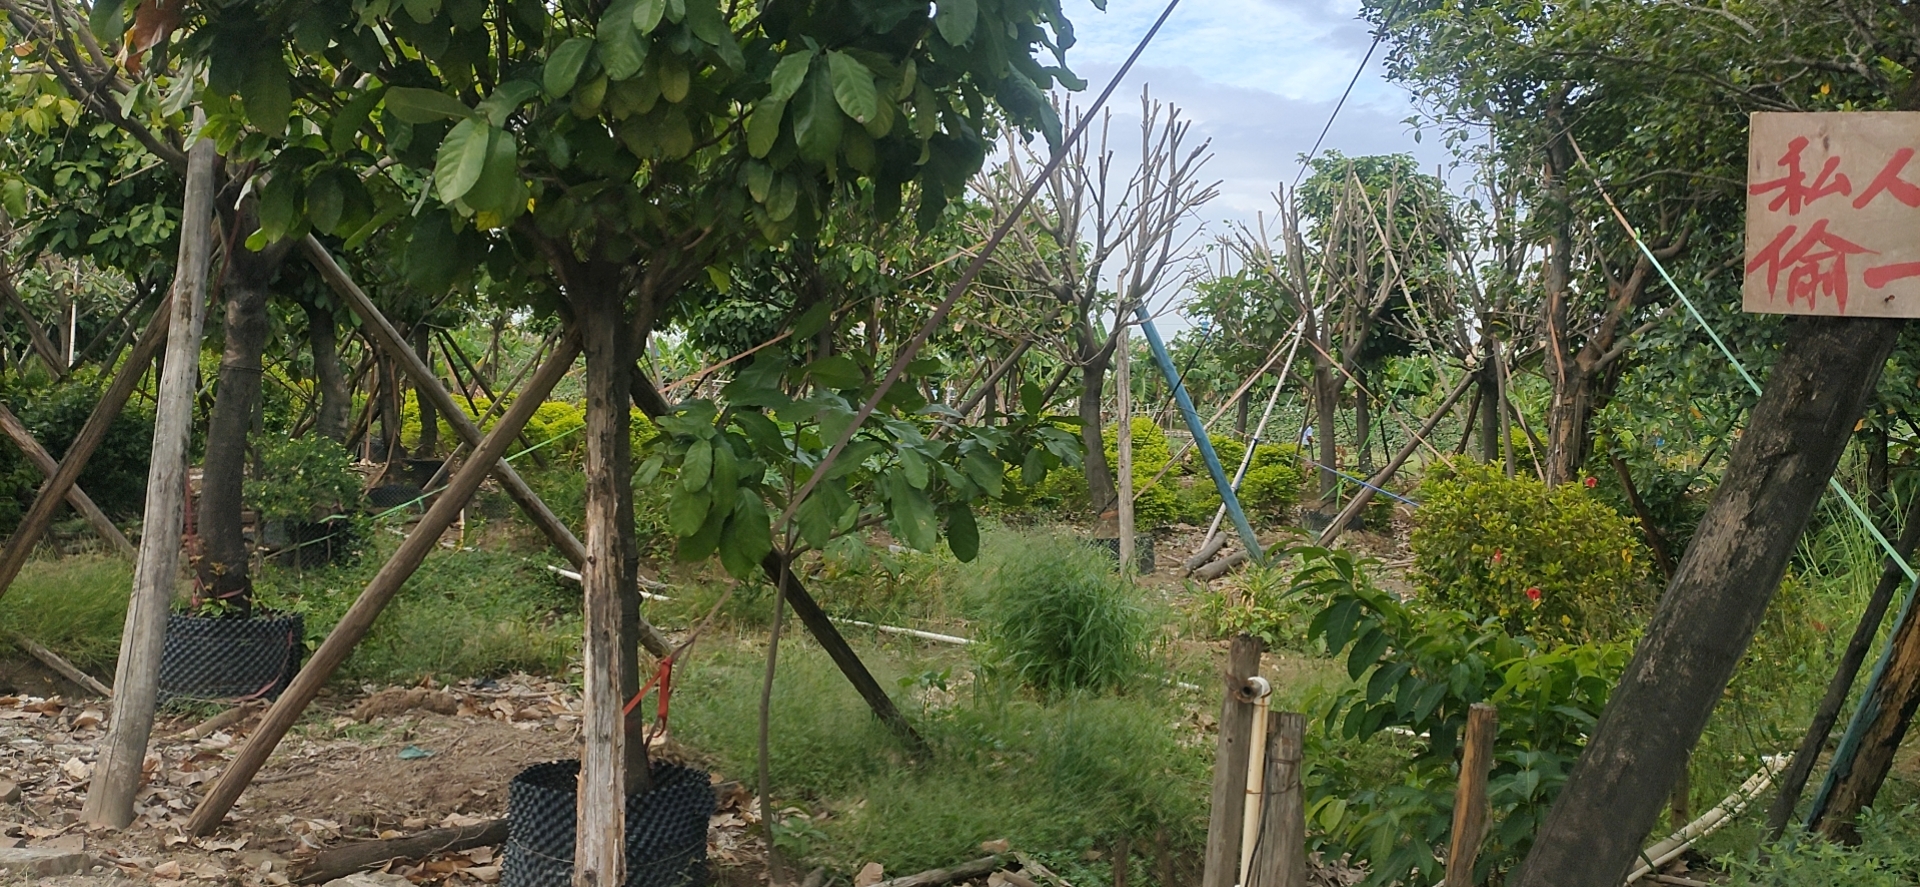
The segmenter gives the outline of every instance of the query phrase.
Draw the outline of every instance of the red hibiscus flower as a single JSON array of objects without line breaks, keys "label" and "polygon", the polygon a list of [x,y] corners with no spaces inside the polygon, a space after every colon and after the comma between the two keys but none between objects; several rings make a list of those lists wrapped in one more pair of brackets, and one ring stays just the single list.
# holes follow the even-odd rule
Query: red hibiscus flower
[{"label": "red hibiscus flower", "polygon": [[1526,596],[1532,601],[1537,603],[1541,600],[1542,594],[1541,589],[1537,587],[1530,587],[1525,590]]}]

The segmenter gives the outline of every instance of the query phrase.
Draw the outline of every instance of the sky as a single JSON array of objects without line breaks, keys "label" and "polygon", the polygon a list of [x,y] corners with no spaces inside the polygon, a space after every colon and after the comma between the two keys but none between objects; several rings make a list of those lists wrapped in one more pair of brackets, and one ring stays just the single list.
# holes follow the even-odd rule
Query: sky
[{"label": "sky", "polygon": [[[1210,139],[1213,156],[1206,169],[1220,184],[1220,196],[1200,211],[1207,224],[1203,237],[1224,233],[1232,220],[1252,225],[1258,212],[1272,215],[1276,187],[1293,182],[1300,171],[1299,155],[1310,150],[1372,41],[1356,0],[1183,0],[1109,102],[1115,113],[1115,142],[1137,141],[1140,90],[1145,86],[1194,122],[1189,139]],[[1420,143],[1405,120],[1416,112],[1410,92],[1382,78],[1384,47],[1371,58],[1322,145],[1348,154],[1411,153],[1430,171],[1450,160],[1434,133]],[[1068,67],[1090,82],[1082,100],[1090,102],[1109,81],[1164,8],[1166,0],[1109,0],[1104,13],[1087,0],[1067,0],[1066,9],[1079,41],[1067,53]],[[1169,335],[1186,324],[1172,317],[1162,323]],[[1118,163],[1132,159],[1116,151]]]}]

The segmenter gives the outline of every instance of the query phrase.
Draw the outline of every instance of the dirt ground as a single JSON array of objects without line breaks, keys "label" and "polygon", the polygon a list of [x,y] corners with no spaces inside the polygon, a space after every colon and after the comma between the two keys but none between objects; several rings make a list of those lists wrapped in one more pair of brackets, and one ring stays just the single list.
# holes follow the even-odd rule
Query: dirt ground
[{"label": "dirt ground", "polygon": [[[221,730],[194,730],[213,709],[161,718],[146,764],[149,782],[136,801],[137,822],[123,832],[89,827],[78,822],[99,742],[104,735],[105,701],[32,693],[46,679],[29,666],[0,669],[0,782],[0,825],[0,846],[62,848],[91,854],[95,867],[79,875],[21,880],[21,873],[0,874],[0,885],[33,883],[62,887],[101,887],[129,883],[175,887],[188,884],[279,885],[292,882],[318,851],[356,840],[397,837],[430,828],[470,825],[505,816],[510,778],[530,764],[577,756],[580,699],[562,682],[526,677],[465,682],[451,687],[323,695],[271,758],[214,836],[190,840],[183,829],[200,797],[248,737],[258,711]],[[724,785],[722,807],[710,828],[709,856],[727,883],[753,882],[762,850],[745,832],[758,818],[744,794]],[[418,861],[396,861],[385,869],[418,884],[461,887],[499,880],[499,850],[482,848]],[[686,758],[669,739],[654,748],[660,758]]]}]

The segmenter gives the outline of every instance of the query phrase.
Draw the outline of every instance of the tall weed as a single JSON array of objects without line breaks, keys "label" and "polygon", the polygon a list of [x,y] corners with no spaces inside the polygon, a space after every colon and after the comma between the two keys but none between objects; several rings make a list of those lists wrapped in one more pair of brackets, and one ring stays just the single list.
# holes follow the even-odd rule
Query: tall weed
[{"label": "tall weed", "polygon": [[1108,556],[1062,534],[1016,538],[991,555],[987,617],[984,627],[986,672],[1050,694],[1080,690],[1103,691],[1122,688],[1136,681],[1146,668],[1151,629],[1138,591],[1119,577]]}]

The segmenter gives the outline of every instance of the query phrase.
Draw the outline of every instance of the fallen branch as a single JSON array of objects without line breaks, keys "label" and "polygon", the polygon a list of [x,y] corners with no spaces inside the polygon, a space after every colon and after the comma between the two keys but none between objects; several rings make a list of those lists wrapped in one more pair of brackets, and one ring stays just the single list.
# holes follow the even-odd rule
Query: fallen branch
[{"label": "fallen branch", "polygon": [[239,723],[247,717],[261,710],[263,706],[260,702],[254,701],[235,706],[219,713],[178,734],[177,737],[190,741],[197,741]]},{"label": "fallen branch", "polygon": [[992,855],[948,868],[930,870],[916,874],[879,882],[875,887],[936,887],[987,875],[1001,867],[1006,857],[1000,855]]},{"label": "fallen branch", "polygon": [[111,689],[44,646],[16,632],[9,632],[11,638],[31,655],[73,682],[102,697],[111,698],[112,694]]},{"label": "fallen branch", "polygon": [[429,830],[407,837],[354,843],[323,851],[303,870],[296,882],[304,884],[322,883],[383,864],[393,859],[417,859],[441,852],[452,852],[504,843],[508,837],[508,819],[501,818],[470,826]]},{"label": "fallen branch", "polygon": [[1209,581],[1222,576],[1249,559],[1246,550],[1237,550],[1192,571],[1193,576],[1204,581]]}]

